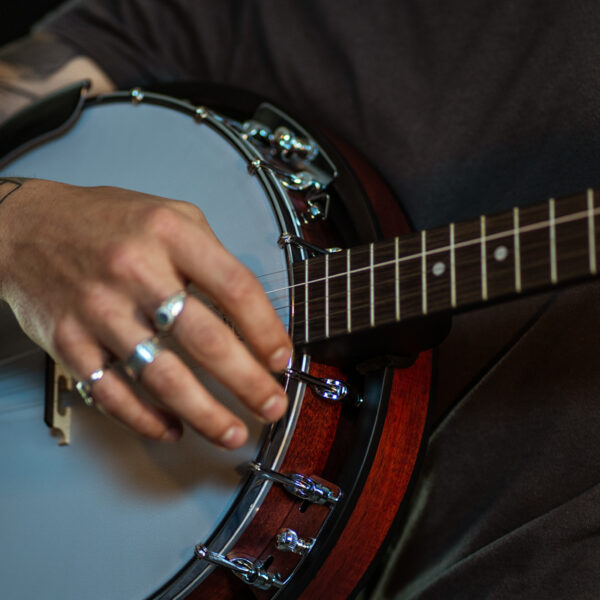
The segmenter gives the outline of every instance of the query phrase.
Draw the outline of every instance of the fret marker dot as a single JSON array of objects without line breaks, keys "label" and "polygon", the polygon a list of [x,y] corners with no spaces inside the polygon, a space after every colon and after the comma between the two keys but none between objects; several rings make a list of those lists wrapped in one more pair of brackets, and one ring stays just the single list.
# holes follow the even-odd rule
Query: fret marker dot
[{"label": "fret marker dot", "polygon": [[508,249],[504,246],[502,245],[497,247],[494,251],[494,257],[496,261],[501,262],[507,258],[508,254]]},{"label": "fret marker dot", "polygon": [[442,262],[437,262],[432,266],[432,271],[433,275],[438,276],[440,276],[445,272],[446,268],[445,264]]}]

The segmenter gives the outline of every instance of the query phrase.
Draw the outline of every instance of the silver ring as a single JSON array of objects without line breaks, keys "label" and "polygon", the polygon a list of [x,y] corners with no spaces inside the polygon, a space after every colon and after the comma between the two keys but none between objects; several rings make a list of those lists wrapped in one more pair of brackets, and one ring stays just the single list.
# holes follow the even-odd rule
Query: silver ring
[{"label": "silver ring", "polygon": [[163,332],[169,331],[173,326],[176,319],[183,310],[187,294],[185,290],[172,295],[163,301],[158,307],[154,313],[154,324],[157,330]]},{"label": "silver ring", "polygon": [[91,390],[92,384],[101,380],[105,374],[105,370],[101,368],[95,371],[87,378],[83,380],[77,381],[75,386],[77,390],[87,406],[92,407],[95,405],[95,401],[92,395]]},{"label": "silver ring", "polygon": [[124,361],[123,366],[124,370],[131,378],[135,379],[139,378],[143,368],[152,363],[160,352],[162,348],[157,337],[152,337],[137,344],[131,355]]}]

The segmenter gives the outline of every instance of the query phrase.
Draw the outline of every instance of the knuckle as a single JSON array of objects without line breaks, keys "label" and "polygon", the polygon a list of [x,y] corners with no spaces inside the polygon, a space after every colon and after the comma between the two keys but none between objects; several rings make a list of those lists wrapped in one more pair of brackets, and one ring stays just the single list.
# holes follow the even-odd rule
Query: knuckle
[{"label": "knuckle", "polygon": [[204,436],[212,437],[216,422],[218,418],[218,414],[205,403],[199,403],[194,407],[193,414],[190,419],[190,423],[198,432]]},{"label": "knuckle", "polygon": [[254,278],[245,267],[239,265],[228,274],[227,280],[228,282],[223,291],[223,300],[228,304],[241,304],[246,302],[253,294],[257,293],[257,283]]},{"label": "knuckle", "polygon": [[207,224],[207,220],[203,212],[199,207],[194,204],[189,202],[179,201],[173,201],[175,202],[174,206],[181,212],[194,221],[199,224]]},{"label": "knuckle", "polygon": [[160,396],[166,397],[172,396],[175,391],[181,389],[182,385],[185,380],[184,367],[173,354],[163,352],[160,360],[156,360],[153,364],[148,366],[148,375],[153,391]]},{"label": "knuckle", "polygon": [[68,317],[64,317],[56,322],[52,335],[52,344],[57,354],[62,357],[68,356],[72,354],[80,339],[80,334],[79,329],[75,321]]},{"label": "knuckle", "polygon": [[119,418],[123,405],[126,400],[125,395],[117,387],[110,386],[106,386],[94,396],[104,412],[116,418]]},{"label": "knuckle", "polygon": [[225,358],[228,354],[230,350],[230,340],[226,331],[216,323],[208,323],[196,324],[191,333],[191,341],[196,355],[203,356],[209,356],[213,359],[219,360]]},{"label": "knuckle", "polygon": [[80,299],[80,304],[83,314],[96,320],[106,320],[113,312],[110,302],[110,297],[105,286],[98,283],[93,283],[86,286],[86,288],[82,291]]},{"label": "knuckle", "polygon": [[246,403],[254,408],[261,404],[264,400],[274,394],[276,386],[273,379],[258,367],[244,377],[243,398]]},{"label": "knuckle", "polygon": [[140,259],[140,252],[133,241],[119,241],[108,246],[105,251],[104,263],[108,271],[114,278],[128,280],[136,269]]},{"label": "knuckle", "polygon": [[144,406],[137,406],[132,411],[129,421],[129,425],[137,432],[151,439],[160,439],[166,429],[162,424],[156,422],[156,419],[153,414],[148,412]]},{"label": "knuckle", "polygon": [[141,220],[144,228],[151,236],[161,238],[167,238],[176,235],[180,227],[180,215],[174,210],[165,204],[158,204],[147,207],[144,211]]}]

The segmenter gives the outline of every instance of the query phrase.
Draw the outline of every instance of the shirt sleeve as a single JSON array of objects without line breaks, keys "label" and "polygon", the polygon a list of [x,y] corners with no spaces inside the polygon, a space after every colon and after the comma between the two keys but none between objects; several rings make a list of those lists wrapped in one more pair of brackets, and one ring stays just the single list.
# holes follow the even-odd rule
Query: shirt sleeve
[{"label": "shirt sleeve", "polygon": [[224,76],[236,26],[245,11],[240,0],[221,0],[217,3],[198,0],[72,0],[37,24],[35,30],[51,33],[91,58],[108,74],[118,87],[191,79],[199,81],[220,81]]}]

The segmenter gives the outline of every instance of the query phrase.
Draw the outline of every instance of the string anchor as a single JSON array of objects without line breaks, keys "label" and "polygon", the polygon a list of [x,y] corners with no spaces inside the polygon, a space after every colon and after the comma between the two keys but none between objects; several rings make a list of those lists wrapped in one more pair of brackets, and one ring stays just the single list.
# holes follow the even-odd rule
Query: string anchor
[{"label": "string anchor", "polygon": [[287,246],[292,245],[306,250],[312,253],[313,256],[337,253],[342,251],[342,249],[338,247],[324,248],[311,243],[298,236],[291,234],[287,232],[283,232],[278,239],[278,246],[283,249]]}]

